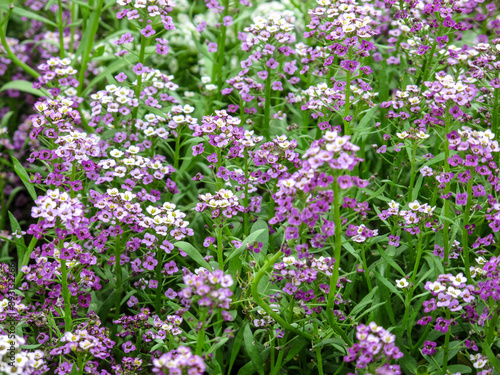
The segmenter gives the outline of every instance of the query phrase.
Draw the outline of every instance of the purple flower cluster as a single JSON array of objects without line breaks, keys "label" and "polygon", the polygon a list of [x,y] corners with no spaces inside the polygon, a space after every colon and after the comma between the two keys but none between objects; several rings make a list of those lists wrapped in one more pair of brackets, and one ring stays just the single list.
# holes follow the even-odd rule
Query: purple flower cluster
[{"label": "purple flower cluster", "polygon": [[183,374],[196,375],[203,375],[205,372],[206,366],[201,357],[194,355],[188,347],[180,346],[176,349],[174,349],[162,355],[158,358],[153,358],[153,368],[152,370],[154,374],[163,375],[179,375]]},{"label": "purple flower cluster", "polygon": [[203,268],[199,268],[193,273],[186,268],[183,268],[183,282],[187,286],[177,293],[182,305],[187,309],[194,305],[198,308],[207,308],[211,311],[218,309],[222,310],[223,319],[227,321],[233,320],[231,315],[228,311],[231,306],[233,292],[229,289],[233,284],[233,278],[228,274],[225,275],[223,271],[217,270],[211,272]]},{"label": "purple flower cluster", "polygon": [[348,349],[348,355],[344,357],[344,362],[351,362],[356,361],[356,369],[364,369],[368,367],[375,368],[375,374],[380,375],[384,374],[399,375],[401,374],[399,366],[389,364],[392,360],[396,360],[402,357],[403,353],[394,344],[396,337],[382,327],[378,326],[375,322],[371,322],[368,326],[361,324],[356,327],[356,338],[358,342]]}]

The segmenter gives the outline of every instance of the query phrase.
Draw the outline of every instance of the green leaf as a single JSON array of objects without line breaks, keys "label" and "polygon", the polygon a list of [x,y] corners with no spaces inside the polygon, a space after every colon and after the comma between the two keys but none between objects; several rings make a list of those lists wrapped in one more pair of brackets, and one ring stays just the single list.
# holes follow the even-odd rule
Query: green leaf
[{"label": "green leaf", "polygon": [[[13,13],[22,17],[23,17],[29,18],[52,26],[56,28],[57,28],[57,24],[50,20],[44,17],[37,13],[30,11],[23,7],[24,8],[18,7],[14,7],[13,9]],[[3,5],[2,8],[4,8]]]},{"label": "green leaf", "polygon": [[377,244],[377,248],[378,248],[380,254],[385,261],[393,268],[400,273],[403,277],[406,276],[406,275],[399,265],[385,252],[381,246]]},{"label": "green leaf", "polygon": [[4,115],[1,121],[1,126],[2,128],[6,128],[10,119],[14,113],[14,111],[10,111]]},{"label": "green leaf", "polygon": [[0,88],[0,92],[8,90],[18,90],[24,92],[26,92],[39,97],[46,96],[46,94],[41,90],[33,88],[33,84],[30,82],[22,80],[14,80],[16,81],[11,81],[6,83]]},{"label": "green leaf", "polygon": [[[380,282],[385,285],[388,289],[401,299],[401,300],[404,304],[404,300],[402,296],[401,297],[401,293],[395,286],[395,285],[390,282],[379,273],[377,271],[373,270],[372,271]],[[391,302],[389,301],[388,301],[389,303]]]},{"label": "green leaf", "polygon": [[254,366],[253,362],[249,362],[244,365],[244,366],[240,368],[237,374],[238,375],[251,375],[255,374],[255,364]]},{"label": "green leaf", "polygon": [[353,309],[349,315],[355,317],[362,310],[366,308],[366,306],[373,302],[373,297],[376,292],[379,289],[376,287],[374,288],[373,288],[371,292],[366,295]]},{"label": "green leaf", "polygon": [[359,136],[360,136],[364,134],[369,134],[367,133],[363,133],[363,131],[368,129],[369,127],[370,122],[374,119],[374,115],[378,108],[378,106],[374,106],[374,107],[369,110],[368,110],[359,123],[354,129],[353,133],[353,141],[357,140]]},{"label": "green leaf", "polygon": [[268,230],[267,228],[265,229],[261,229],[255,232],[252,232],[249,236],[244,239],[240,247],[234,250],[229,256],[226,260],[226,263],[235,256],[245,249],[247,244],[255,242],[260,235],[265,231]]},{"label": "green leaf", "polygon": [[[14,241],[16,245],[18,257],[18,272],[20,271],[22,260],[24,257],[27,248],[23,238],[24,237],[18,238],[16,236]],[[21,232],[21,228],[17,220],[11,212],[10,211],[8,212],[11,228],[13,232]]]},{"label": "green leaf", "polygon": [[299,339],[293,343],[289,351],[288,352],[286,357],[283,363],[283,365],[285,364],[294,358],[305,346],[309,344],[309,341],[308,341],[301,338]]},{"label": "green leaf", "polygon": [[193,247],[190,243],[182,241],[178,241],[173,245],[178,247],[186,253],[187,253],[189,257],[202,267],[206,268],[208,270],[212,270],[212,268],[209,264],[203,257],[197,249]]},{"label": "green leaf", "polygon": [[448,370],[453,374],[458,372],[462,374],[472,373],[472,369],[468,366],[464,365],[456,364],[454,365],[450,365],[448,366]]},{"label": "green leaf", "polygon": [[246,328],[247,322],[245,322],[243,327],[239,329],[234,341],[231,351],[231,354],[227,373],[229,374],[230,373],[239,352],[242,344],[243,342],[243,337],[244,329],[242,328]]},{"label": "green leaf", "polygon": [[369,197],[366,199],[364,200],[368,201],[374,198],[389,202],[391,200],[382,195],[383,192],[385,191],[386,185],[382,185],[379,189],[375,191],[375,192],[368,188],[365,188],[364,191]]},{"label": "green leaf", "polygon": [[246,350],[252,362],[260,375],[264,375],[263,362],[261,355],[259,348],[258,350],[257,342],[254,337],[250,327],[247,323],[244,329],[244,342]]},{"label": "green leaf", "polygon": [[106,321],[108,315],[111,309],[114,305],[115,303],[115,299],[116,291],[113,290],[100,307],[99,311],[97,311],[98,316],[100,317],[101,321]]},{"label": "green leaf", "polygon": [[34,201],[37,199],[37,195],[33,186],[30,182],[30,179],[25,169],[18,160],[14,157],[12,157],[15,173],[19,176],[29,193],[31,197]]}]

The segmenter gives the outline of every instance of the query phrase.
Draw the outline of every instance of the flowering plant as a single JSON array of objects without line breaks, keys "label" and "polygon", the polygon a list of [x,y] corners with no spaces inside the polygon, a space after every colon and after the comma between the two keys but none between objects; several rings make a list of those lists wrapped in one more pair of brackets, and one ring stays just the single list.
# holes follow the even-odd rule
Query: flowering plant
[{"label": "flowering plant", "polygon": [[500,375],[500,204],[499,200],[500,64],[500,5],[493,0],[305,0],[301,1],[227,0],[27,0],[0,4],[0,373],[33,375],[252,374],[367,374]]}]

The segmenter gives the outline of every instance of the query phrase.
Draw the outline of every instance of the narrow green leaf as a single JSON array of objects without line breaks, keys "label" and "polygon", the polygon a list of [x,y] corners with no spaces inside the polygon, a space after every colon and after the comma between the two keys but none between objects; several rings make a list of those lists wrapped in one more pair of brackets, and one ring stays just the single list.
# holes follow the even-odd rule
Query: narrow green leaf
[{"label": "narrow green leaf", "polygon": [[374,119],[374,115],[378,108],[378,106],[374,106],[374,107],[367,111],[359,123],[354,129],[353,139],[354,141],[358,139],[358,137],[362,135],[364,130],[368,130],[370,122]]},{"label": "narrow green leaf", "polygon": [[390,282],[379,273],[377,271],[373,270],[372,271],[380,282],[382,283],[392,292],[399,298],[400,298],[403,303],[404,303],[404,300],[402,296],[401,297],[401,293],[395,286],[395,285]]},{"label": "narrow green leaf", "polygon": [[186,253],[187,253],[189,257],[193,260],[199,265],[209,270],[212,270],[212,268],[209,264],[203,257],[197,249],[193,247],[190,243],[182,241],[178,241],[173,245],[178,247]]},{"label": "narrow green leaf", "polygon": [[57,28],[57,24],[50,20],[44,17],[37,13],[30,11],[23,7],[24,8],[18,7],[14,7],[13,12],[13,13],[22,17],[24,17],[32,19],[49,25]]},{"label": "narrow green leaf", "polygon": [[355,318],[357,314],[362,310],[366,308],[366,306],[373,302],[373,297],[376,292],[379,289],[376,287],[374,288],[373,288],[371,292],[366,295],[353,309],[349,315]]},{"label": "narrow green leaf", "polygon": [[37,195],[33,186],[30,182],[30,179],[25,169],[18,160],[14,157],[12,157],[15,173],[19,176],[29,193],[31,197],[34,201],[37,199]]},{"label": "narrow green leaf", "polygon": [[227,373],[229,374],[230,373],[242,345],[243,341],[243,337],[244,329],[248,323],[246,322],[245,322],[243,327],[239,329],[234,341],[231,351],[231,354]]},{"label": "narrow green leaf", "polygon": [[254,337],[250,327],[247,323],[244,330],[244,342],[246,350],[249,356],[257,371],[260,375],[264,375],[263,363],[262,359],[260,355],[260,352],[257,346],[257,342]]},{"label": "narrow green leaf", "polygon": [[[18,257],[18,271],[20,271],[22,261],[20,260],[24,259],[24,256],[27,249],[26,245],[24,241],[23,237],[19,238],[15,237],[14,241],[16,245]],[[21,228],[17,220],[11,212],[9,211],[8,213],[11,227],[12,231],[20,233],[21,232]]]},{"label": "narrow green leaf", "polygon": [[385,252],[381,246],[377,244],[377,248],[378,248],[380,254],[385,261],[393,268],[400,273],[402,277],[406,276],[406,275],[399,265]]},{"label": "narrow green leaf", "polygon": [[283,363],[283,365],[285,364],[294,358],[305,346],[309,344],[309,341],[301,338],[298,339],[298,340],[294,342],[289,350]]},{"label": "narrow green leaf", "polygon": [[261,229],[257,231],[252,233],[247,237],[244,239],[240,247],[234,250],[229,256],[226,260],[226,262],[228,261],[245,249],[247,244],[250,243],[255,242],[258,237],[265,231],[268,230],[267,228],[265,229]]},{"label": "narrow green leaf", "polygon": [[41,97],[47,95],[41,90],[33,88],[33,83],[27,81],[21,80],[14,80],[16,81],[11,81],[6,83],[0,88],[0,92],[8,90],[16,90],[29,93],[33,95]]}]

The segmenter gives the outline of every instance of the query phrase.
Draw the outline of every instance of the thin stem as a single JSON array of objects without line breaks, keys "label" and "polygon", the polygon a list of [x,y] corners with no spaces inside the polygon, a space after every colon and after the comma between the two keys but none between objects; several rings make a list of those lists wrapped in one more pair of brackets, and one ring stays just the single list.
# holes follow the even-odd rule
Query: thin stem
[{"label": "thin stem", "polygon": [[122,284],[122,272],[120,259],[121,257],[121,236],[117,237],[116,236],[114,254],[115,252],[115,266],[116,286],[115,309],[115,319],[119,319],[120,313],[121,304]]},{"label": "thin stem", "polygon": [[223,244],[223,229],[222,224],[219,224],[217,230],[217,252],[219,268],[221,270],[225,269],[224,268],[224,258],[223,253],[224,249]]},{"label": "thin stem", "polygon": [[413,192],[416,173],[415,172],[416,157],[416,153],[418,145],[415,140],[412,144],[412,159],[410,160],[411,166],[411,175],[410,180],[409,191],[408,202],[414,201],[413,200]]},{"label": "thin stem", "polygon": [[76,4],[72,1],[71,8],[71,18],[70,23],[72,24],[70,27],[70,46],[69,44],[70,53],[74,53],[74,49],[75,31],[76,27],[73,25],[76,21],[77,15],[77,9]]},{"label": "thin stem", "polygon": [[[145,60],[145,50],[147,43],[147,38],[143,35],[141,33],[141,41],[139,55],[139,59],[138,63],[139,63],[143,64]],[[142,85],[143,75],[142,73],[138,75],[137,80],[137,84],[135,90],[135,97],[138,101],[140,98],[140,94],[142,89]],[[139,107],[138,106],[133,109],[132,114],[132,118],[137,120],[137,116]]]},{"label": "thin stem", "polygon": [[95,12],[95,16],[92,21],[91,30],[91,34],[90,32],[89,38],[86,42],[85,50],[82,55],[82,62],[80,67],[78,93],[81,94],[83,90],[83,85],[85,77],[85,74],[90,57],[92,49],[94,44],[95,36],[97,32],[99,24],[100,17],[102,10],[104,0],[99,0]]},{"label": "thin stem", "polygon": [[62,290],[64,302],[64,308],[65,314],[64,318],[65,324],[65,331],[70,332],[72,328],[71,302],[71,298],[68,286],[68,272],[65,259],[60,259],[61,269],[62,286]]},{"label": "thin stem", "polygon": [[468,231],[465,227],[469,225],[470,216],[472,188],[472,184],[473,182],[472,177],[470,177],[467,186],[467,201],[464,212],[464,217],[463,240],[463,253],[465,269],[465,274],[467,278],[468,284],[472,284],[472,281],[470,271],[470,267],[469,244],[469,236]]},{"label": "thin stem", "polygon": [[[317,358],[318,374],[320,375],[324,375],[322,359],[321,346],[317,346],[315,349],[316,354]],[[317,324],[314,320],[313,325],[315,336],[319,338],[318,324],[317,326]]]},{"label": "thin stem", "polygon": [[498,328],[497,327],[497,323],[499,316],[499,304],[497,304],[494,308],[496,309],[492,319],[491,320],[489,325],[489,329],[487,330],[486,339],[486,346],[491,347],[494,335]]},{"label": "thin stem", "polygon": [[336,175],[336,179],[333,184],[334,189],[333,206],[334,213],[333,211],[335,230],[335,236],[333,246],[333,257],[335,261],[334,266],[334,270],[332,276],[330,280],[330,287],[328,296],[327,309],[327,314],[330,318],[330,320],[334,320],[334,316],[333,311],[336,295],[338,278],[339,278],[340,261],[341,253],[341,236],[342,232],[340,216],[340,197],[339,186],[337,180],[338,177]]},{"label": "thin stem", "polygon": [[362,249],[362,256],[364,272],[367,285],[368,288],[370,292],[372,291],[372,287],[370,278],[368,273],[368,269],[365,252],[366,252],[365,246],[363,246]]},{"label": "thin stem", "polygon": [[[446,110],[445,123],[444,146],[444,151],[445,155],[444,160],[444,169],[445,173],[449,173],[450,169],[448,160],[449,156],[449,141],[446,135],[449,133],[450,121],[450,117],[448,107]],[[444,226],[443,230],[444,254],[444,266],[445,272],[448,265],[449,253],[449,227],[450,225],[448,220],[445,220],[443,224]],[[450,205],[449,199],[444,199],[444,217],[447,218],[449,217],[449,213]],[[445,186],[444,195],[446,195],[450,192],[451,186],[451,182]]]},{"label": "thin stem", "polygon": [[[418,237],[417,254],[412,275],[410,280],[413,285],[415,283],[422,254],[422,240],[423,236],[421,232],[420,232]],[[414,288],[412,285],[412,290],[413,292]]]},{"label": "thin stem", "polygon": [[251,285],[251,292],[254,302],[258,305],[272,318],[283,328],[295,333],[306,338],[310,340],[314,339],[314,336],[306,332],[304,332],[292,326],[287,322],[279,315],[275,312],[272,309],[262,298],[258,290],[258,286],[261,280],[264,276],[269,268],[280,258],[282,254],[278,251],[275,255],[267,260],[265,264],[257,273]]},{"label": "thin stem", "polygon": [[349,115],[350,107],[350,90],[351,76],[351,72],[347,71],[346,85],[345,88],[345,106],[343,124],[344,122],[344,133],[345,135],[349,135],[351,134],[350,123],[345,118]]},{"label": "thin stem", "polygon": [[157,261],[158,263],[156,267],[156,278],[158,282],[157,288],[156,291],[155,306],[155,310],[158,316],[161,317],[162,294],[163,289],[162,286],[162,274],[163,260],[162,262],[163,256],[163,250],[158,248],[157,253]]},{"label": "thin stem", "polygon": [[245,237],[249,234],[249,217],[250,215],[248,210],[249,208],[249,200],[248,193],[249,195],[248,186],[249,182],[248,179],[249,175],[248,174],[248,163],[246,159],[245,158],[244,172],[245,176],[244,197],[244,203],[245,211],[243,217],[243,233]]},{"label": "thin stem", "polygon": [[8,44],[6,38],[6,30],[10,16],[13,10],[11,7],[7,13],[4,18],[4,19],[0,24],[0,36],[1,42],[7,54],[9,59],[16,65],[25,71],[32,76],[37,79],[40,75],[40,74],[23,62],[13,53]]},{"label": "thin stem", "polygon": [[59,54],[61,59],[64,59],[65,55],[64,38],[64,31],[63,16],[62,1],[58,0],[58,20],[59,40],[59,50],[60,48]]},{"label": "thin stem", "polygon": [[224,11],[222,15],[221,26],[220,32],[218,38],[219,38],[217,48],[217,65],[216,76],[218,88],[218,98],[219,102],[222,98],[222,94],[221,92],[223,81],[222,83],[223,70],[225,58],[225,47],[227,27],[224,24],[223,18],[229,14],[229,0],[225,0],[224,3]]},{"label": "thin stem", "polygon": [[267,70],[268,75],[266,79],[265,88],[264,118],[264,122],[262,130],[262,134],[267,142],[270,140],[270,116],[271,94],[271,68],[268,67]]},{"label": "thin stem", "polygon": [[196,355],[201,356],[202,353],[205,340],[205,327],[206,311],[202,310],[200,313],[200,318],[199,322],[203,322],[198,332],[197,338],[197,342],[195,351]]},{"label": "thin stem", "polygon": [[[443,358],[443,362],[442,375],[446,375],[447,371],[448,364],[449,348],[449,344],[451,332],[451,325],[449,325],[447,331],[445,335],[445,340],[443,348],[444,348]],[[446,311],[446,319],[449,320],[450,318],[450,312],[447,308]]]},{"label": "thin stem", "polygon": [[178,169],[180,156],[180,148],[181,136],[181,132],[179,129],[178,132],[175,143],[174,158],[174,168],[177,172]]}]

